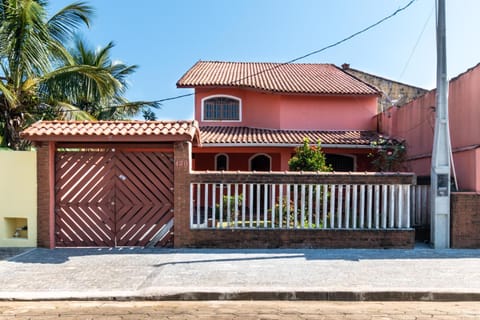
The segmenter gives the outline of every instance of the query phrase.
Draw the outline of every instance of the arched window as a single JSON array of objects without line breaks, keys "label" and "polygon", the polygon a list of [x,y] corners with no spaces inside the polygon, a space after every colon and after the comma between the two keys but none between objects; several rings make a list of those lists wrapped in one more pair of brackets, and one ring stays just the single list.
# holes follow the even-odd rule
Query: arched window
[{"label": "arched window", "polygon": [[202,100],[202,121],[241,121],[241,100],[234,97],[226,96],[212,96],[206,98]]},{"label": "arched window", "polygon": [[269,155],[265,154],[256,154],[249,159],[249,167],[250,171],[271,171],[271,158]]},{"label": "arched window", "polygon": [[217,154],[215,157],[215,170],[218,171],[227,171],[228,169],[228,156],[225,154]]}]

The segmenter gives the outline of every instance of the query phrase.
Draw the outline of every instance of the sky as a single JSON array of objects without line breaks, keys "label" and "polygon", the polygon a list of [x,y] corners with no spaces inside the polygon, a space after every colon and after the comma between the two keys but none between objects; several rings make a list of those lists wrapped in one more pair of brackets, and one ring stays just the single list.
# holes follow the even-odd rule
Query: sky
[{"label": "sky", "polygon": [[[186,71],[198,61],[286,62],[335,43],[371,25],[406,5],[411,0],[135,0],[84,0],[96,10],[91,28],[81,30],[82,37],[95,49],[113,41],[112,59],[131,65],[138,65],[140,69],[128,79],[130,84],[126,97],[131,100],[159,100],[190,93],[193,89],[177,89],[176,83]],[[352,68],[427,89],[434,89],[436,84],[435,0],[416,0],[410,7],[372,29],[335,47],[298,61],[305,63],[332,63],[338,66],[348,62]],[[447,70],[449,80],[480,62],[480,18],[480,0],[447,0]],[[156,113],[159,120],[193,119],[193,96],[164,102]],[[49,13],[53,13],[75,1],[71,0],[50,0]]]}]

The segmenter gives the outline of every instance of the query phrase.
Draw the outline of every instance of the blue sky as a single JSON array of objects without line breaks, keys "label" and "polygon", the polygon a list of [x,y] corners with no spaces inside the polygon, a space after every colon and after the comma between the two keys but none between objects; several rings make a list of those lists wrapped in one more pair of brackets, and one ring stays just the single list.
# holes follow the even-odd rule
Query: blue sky
[{"label": "blue sky", "polygon": [[[112,40],[116,45],[112,52],[112,59],[139,66],[138,71],[128,79],[131,84],[126,96],[131,100],[157,100],[192,92],[192,89],[176,89],[176,81],[198,60],[285,62],[324,47],[344,38],[374,23],[407,4],[409,0],[192,0],[93,0],[85,1],[95,8],[96,14],[90,29],[81,31],[93,47],[103,46]],[[435,88],[435,0],[416,0],[409,8],[389,20],[359,36],[336,47],[304,59],[298,62],[331,63],[339,66],[346,62],[356,69],[428,89]],[[480,62],[480,0],[447,0],[447,45],[448,77],[452,78]],[[193,115],[193,97],[164,102],[157,114],[159,119],[191,119]],[[50,0],[50,14],[73,1],[69,0]]]}]

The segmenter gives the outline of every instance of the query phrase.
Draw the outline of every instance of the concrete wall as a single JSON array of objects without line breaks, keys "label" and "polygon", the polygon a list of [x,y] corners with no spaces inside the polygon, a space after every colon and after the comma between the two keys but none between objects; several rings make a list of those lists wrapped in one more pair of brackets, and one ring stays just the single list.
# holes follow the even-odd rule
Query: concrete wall
[{"label": "concrete wall", "polygon": [[[195,119],[199,121],[200,126],[214,125],[245,126],[263,128],[286,129],[338,130],[376,130],[377,96],[354,96],[296,95],[276,94],[251,90],[229,89],[197,89],[195,97]],[[202,100],[208,96],[225,95],[241,99],[241,112],[242,118],[240,122],[223,121],[202,121]]]},{"label": "concrete wall", "polygon": [[37,187],[36,152],[22,151],[0,151],[0,240],[0,247],[36,247],[37,243]]},{"label": "concrete wall", "polygon": [[395,104],[401,106],[419,97],[427,92],[427,90],[381,77],[350,68],[349,64],[345,64],[341,67],[348,73],[379,89],[382,93],[382,97],[378,99],[378,112],[385,110]]}]

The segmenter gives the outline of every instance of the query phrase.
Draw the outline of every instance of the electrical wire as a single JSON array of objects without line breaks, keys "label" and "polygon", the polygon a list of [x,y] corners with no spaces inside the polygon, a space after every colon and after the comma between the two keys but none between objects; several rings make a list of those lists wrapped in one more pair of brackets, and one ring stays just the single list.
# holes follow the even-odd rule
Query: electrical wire
[{"label": "electrical wire", "polygon": [[435,6],[432,6],[432,8],[428,17],[426,20],[413,48],[401,73],[399,77],[399,80],[402,79],[402,78],[408,67],[415,52],[420,41],[423,36],[425,30],[435,10]]},{"label": "electrical wire", "polygon": [[[405,10],[413,4],[417,0],[412,0],[404,6],[399,8],[391,14],[368,26],[340,40],[333,43],[322,48],[308,53],[288,61],[263,70],[257,72],[235,80],[230,83],[231,85],[256,76],[276,69],[289,64],[293,63],[311,56],[322,52],[339,45],[371,29],[392,18],[399,13]],[[158,100],[158,102],[168,101],[190,96],[194,96],[194,92],[189,94],[186,94],[163,99]]]},{"label": "electrical wire", "polygon": [[[229,84],[232,85],[242,81],[276,69],[281,67],[298,61],[317,54],[337,46],[354,38],[364,33],[388,20],[410,7],[417,0],[410,0],[407,4],[399,8],[389,15],[366,27],[340,40],[314,51],[308,53],[283,63],[278,64],[274,66],[243,77],[235,80]],[[175,100],[192,96],[196,93],[187,93],[189,94],[184,94],[156,100],[153,102],[160,103]],[[63,112],[82,112],[82,110],[66,110]],[[106,108],[102,109],[103,110],[113,109],[118,107],[114,106]],[[214,88],[210,89],[213,90]]]}]

